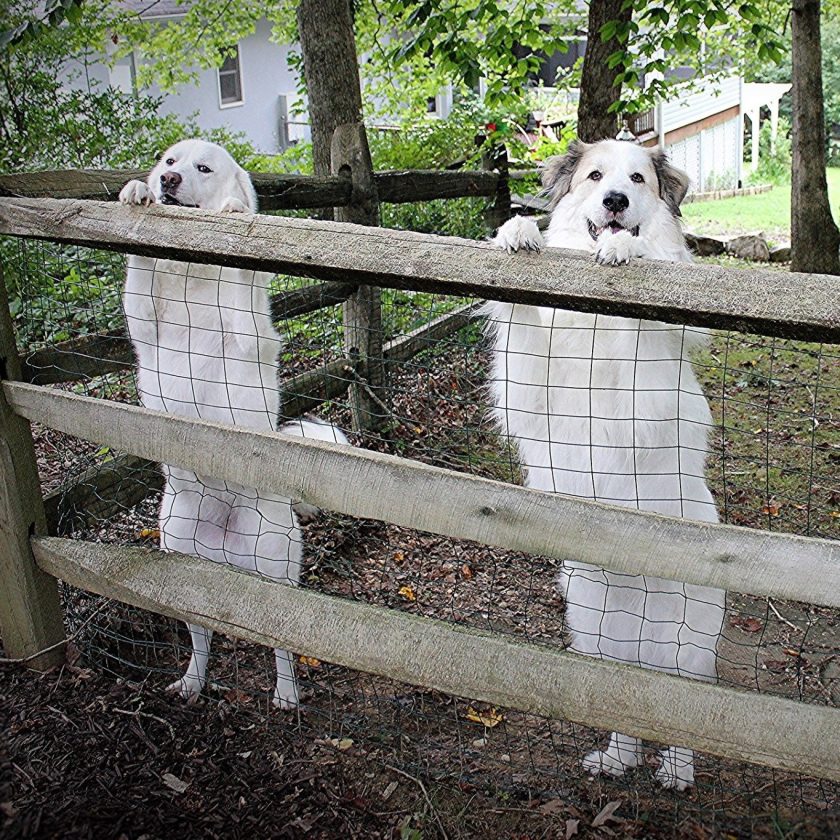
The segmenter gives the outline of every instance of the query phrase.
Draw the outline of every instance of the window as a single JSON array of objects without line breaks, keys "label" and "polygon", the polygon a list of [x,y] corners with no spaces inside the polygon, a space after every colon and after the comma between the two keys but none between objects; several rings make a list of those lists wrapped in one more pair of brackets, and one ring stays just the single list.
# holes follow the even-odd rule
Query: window
[{"label": "window", "polygon": [[227,57],[218,72],[220,103],[222,107],[240,104],[243,102],[239,46],[236,45],[235,52]]}]

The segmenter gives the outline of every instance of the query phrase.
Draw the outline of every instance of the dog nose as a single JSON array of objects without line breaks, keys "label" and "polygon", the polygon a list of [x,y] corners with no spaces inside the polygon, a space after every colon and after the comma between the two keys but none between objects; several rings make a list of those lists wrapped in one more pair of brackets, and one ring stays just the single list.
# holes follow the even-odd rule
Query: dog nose
[{"label": "dog nose", "polygon": [[163,174],[160,177],[161,184],[164,189],[170,191],[176,189],[182,181],[181,175],[176,172],[169,171]]},{"label": "dog nose", "polygon": [[617,213],[626,210],[629,206],[629,200],[625,194],[617,191],[610,191],[603,197],[603,204],[610,212]]}]

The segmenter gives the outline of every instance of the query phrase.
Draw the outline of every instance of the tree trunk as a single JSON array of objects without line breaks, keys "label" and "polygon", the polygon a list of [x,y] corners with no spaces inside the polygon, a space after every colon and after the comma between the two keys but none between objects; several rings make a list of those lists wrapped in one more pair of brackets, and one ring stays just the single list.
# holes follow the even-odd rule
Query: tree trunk
[{"label": "tree trunk", "polygon": [[840,232],[832,217],[826,179],[825,131],[821,57],[820,16],[820,0],[792,0],[792,99],[793,109],[792,138],[791,271],[840,274]]},{"label": "tree trunk", "polygon": [[617,69],[608,67],[608,57],[621,47],[615,36],[604,43],[600,36],[600,30],[608,21],[630,22],[633,11],[632,6],[622,10],[623,0],[590,0],[586,47],[583,64],[578,112],[578,137],[585,142],[593,142],[604,139],[614,139],[618,131],[618,114],[608,112],[609,107],[620,98],[621,86],[615,84]]},{"label": "tree trunk", "polygon": [[362,122],[362,102],[351,5],[350,0],[301,0],[297,10],[298,31],[302,51],[310,117],[315,175],[330,175],[332,136],[338,125]]}]

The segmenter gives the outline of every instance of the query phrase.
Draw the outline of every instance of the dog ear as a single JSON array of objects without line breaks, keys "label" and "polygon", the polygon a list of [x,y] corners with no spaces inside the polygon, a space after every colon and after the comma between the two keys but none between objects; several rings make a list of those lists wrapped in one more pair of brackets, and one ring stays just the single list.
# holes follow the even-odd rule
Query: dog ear
[{"label": "dog ear", "polygon": [[551,158],[546,162],[542,177],[543,188],[551,194],[551,203],[552,209],[570,191],[572,178],[581,159],[590,145],[578,140],[573,140],[570,144],[565,155]]},{"label": "dog ear", "polygon": [[660,197],[666,202],[672,215],[681,217],[680,205],[687,193],[689,186],[689,175],[670,164],[666,152],[659,150],[651,154],[654,169],[658,180]]},{"label": "dog ear", "polygon": [[236,185],[240,194],[234,197],[239,198],[251,213],[256,213],[258,208],[258,201],[256,192],[249,175],[247,171],[237,165],[236,169],[235,180]]}]

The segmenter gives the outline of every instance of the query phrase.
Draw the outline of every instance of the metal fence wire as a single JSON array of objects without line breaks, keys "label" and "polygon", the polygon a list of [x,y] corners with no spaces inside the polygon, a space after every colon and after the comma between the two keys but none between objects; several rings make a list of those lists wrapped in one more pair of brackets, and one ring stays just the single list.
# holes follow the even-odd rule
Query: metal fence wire
[{"label": "metal fence wire", "polygon": [[[275,661],[269,649],[219,636],[213,641],[203,697],[235,707],[237,714],[271,716],[272,725],[310,737],[349,739],[369,753],[429,780],[457,778],[519,798],[547,790],[579,806],[622,797],[633,803],[641,836],[679,836],[692,819],[715,835],[785,834],[785,826],[829,827],[840,813],[838,785],[774,770],[697,755],[694,793],[668,792],[655,780],[655,748],[646,746],[641,767],[621,778],[591,777],[580,767],[585,756],[607,744],[607,733],[429,691],[308,658],[292,656],[302,704],[296,711],[272,711]],[[382,290],[381,342],[384,385],[375,391],[376,422],[354,431],[348,386],[366,389],[364,368],[344,347],[340,286],[281,276],[266,278],[281,345],[267,332],[256,369],[243,362],[228,312],[240,289],[227,294],[220,268],[190,266],[217,279],[203,305],[220,331],[171,382],[144,382],[172,412],[219,419],[250,386],[251,416],[231,416],[240,426],[269,427],[276,406],[282,421],[299,423],[303,415],[342,429],[353,445],[516,484],[546,463],[530,463],[503,434],[491,408],[493,350],[480,301],[416,292]],[[299,524],[291,517],[292,500],[265,498],[244,488],[176,472],[170,478],[163,530],[178,537],[168,547],[194,546],[198,553],[320,591],[561,647],[568,641],[559,562],[337,514],[302,509]],[[840,537],[840,354],[838,347],[717,331],[694,356],[694,371],[711,409],[705,475],[718,515],[726,523],[828,538]],[[137,404],[138,382],[121,299],[127,264],[123,255],[34,241],[3,239],[0,246],[26,379],[78,394]],[[720,684],[825,705],[840,701],[840,617],[837,610],[728,592],[718,641],[709,636]],[[128,453],[115,451],[33,424],[51,532],[90,541],[157,546],[163,483],[160,467]],[[111,673],[160,692],[183,675],[192,645],[183,624],[64,585],[63,599],[70,630],[86,660]],[[609,587],[639,588],[641,578],[615,575],[606,580],[599,640],[610,642],[607,612],[628,609],[631,600],[611,601]],[[636,495],[615,500],[645,508],[632,456],[620,481]],[[598,384],[578,382],[591,411],[576,418],[586,425],[597,419]],[[697,587],[680,589],[685,613],[676,623],[690,631]],[[278,349],[279,396],[265,398],[266,370]],[[172,300],[172,322],[193,327],[197,315],[181,300]],[[182,500],[213,524],[200,533],[189,515],[178,525]],[[567,362],[592,372],[592,359],[571,343]],[[610,428],[604,449],[620,445],[631,429]],[[545,446],[544,418],[534,417],[533,441]],[[156,262],[147,273],[182,271],[184,264]],[[182,394],[187,383],[193,404],[174,407],[172,393]],[[639,593],[641,602],[668,597],[654,586]],[[665,400],[685,398],[682,378],[675,393],[648,397]],[[591,482],[597,468],[567,464]],[[161,335],[154,353],[176,352]],[[235,317],[255,318],[247,305]],[[662,638],[685,639],[678,629]],[[245,545],[249,557],[234,556]]]}]

